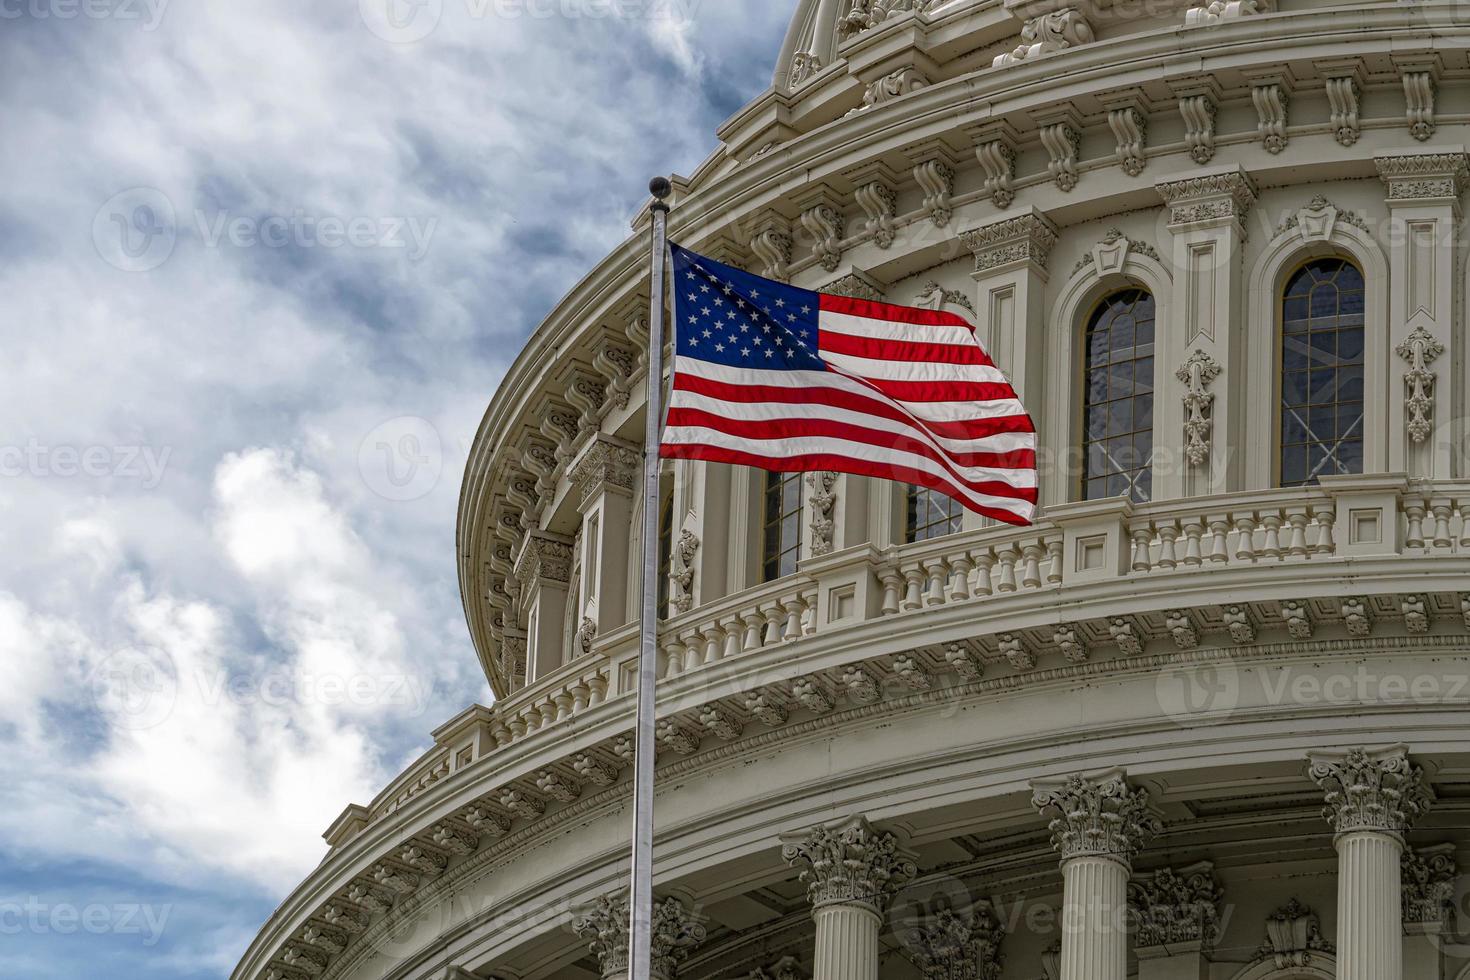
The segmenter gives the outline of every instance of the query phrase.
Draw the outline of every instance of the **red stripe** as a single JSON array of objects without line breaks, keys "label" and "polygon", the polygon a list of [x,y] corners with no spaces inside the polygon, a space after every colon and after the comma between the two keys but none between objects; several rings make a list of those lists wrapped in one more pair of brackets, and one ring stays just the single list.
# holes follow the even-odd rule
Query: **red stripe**
[{"label": "red stripe", "polygon": [[916,438],[831,419],[811,419],[785,418],[773,421],[740,419],[692,408],[673,407],[668,411],[667,426],[695,426],[709,428],[744,438],[766,440],[794,437],[834,437],[926,456],[942,463],[950,462],[961,466],[984,467],[1018,470],[1034,470],[1036,465],[1035,452],[1029,449],[1004,452],[951,451]]},{"label": "red stripe", "polygon": [[993,363],[986,353],[977,345],[950,344],[866,338],[819,327],[818,336],[819,351],[889,361],[938,363],[994,367]]},{"label": "red stripe", "polygon": [[999,434],[1035,432],[1030,416],[1024,414],[951,422],[918,419],[886,401],[835,388],[823,387],[795,388],[780,386],[734,384],[685,373],[675,373],[673,390],[686,390],[728,402],[752,403],[765,402],[826,405],[884,417],[907,424],[940,437],[971,440]]},{"label": "red stripe", "polygon": [[973,325],[960,316],[946,311],[915,308],[822,293],[819,297],[819,309],[878,320],[909,324],[941,326],[961,326],[973,332]]},{"label": "red stripe", "polygon": [[1014,389],[1006,382],[970,382],[943,380],[933,381],[900,381],[860,376],[843,371],[845,376],[864,383],[896,401],[920,403],[927,402],[985,402],[1016,399]]},{"label": "red stripe", "polygon": [[[838,471],[923,486],[952,497],[968,510],[1012,525],[1029,526],[1031,522],[1008,510],[976,504],[964,496],[956,487],[933,475],[904,467],[876,463],[838,454],[811,454],[787,458],[773,458],[720,447],[699,444],[695,445],[662,445],[659,454],[665,458],[681,458],[734,464],[781,472],[818,471]],[[1035,505],[1037,492],[1032,489],[1016,495],[1016,499]]]}]

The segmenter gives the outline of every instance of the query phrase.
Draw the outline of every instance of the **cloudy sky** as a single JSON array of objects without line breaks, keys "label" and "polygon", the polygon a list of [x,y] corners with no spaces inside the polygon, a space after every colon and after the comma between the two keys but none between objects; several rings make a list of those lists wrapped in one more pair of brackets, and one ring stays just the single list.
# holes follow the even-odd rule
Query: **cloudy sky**
[{"label": "cloudy sky", "polygon": [[454,508],[468,443],[509,359],[548,308],[624,235],[651,173],[691,171],[713,146],[713,128],[768,83],[790,0],[662,0],[658,16],[599,16],[604,0],[0,0],[0,346],[6,365],[0,397],[0,977],[208,978],[226,976],[259,925],[325,851],[320,834],[347,802],[363,802],[428,744],[427,732],[464,705],[490,697],[466,637],[453,566]]}]

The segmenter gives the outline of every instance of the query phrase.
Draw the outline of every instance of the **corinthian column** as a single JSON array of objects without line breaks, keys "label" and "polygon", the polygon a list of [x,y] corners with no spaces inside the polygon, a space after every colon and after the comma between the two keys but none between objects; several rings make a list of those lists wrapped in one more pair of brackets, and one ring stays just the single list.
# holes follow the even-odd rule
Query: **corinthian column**
[{"label": "corinthian column", "polygon": [[787,863],[804,865],[800,878],[807,883],[815,924],[815,957],[813,980],[878,980],[878,943],[883,914],[893,890],[916,873],[916,868],[893,835],[875,829],[864,817],[856,816],[843,821],[820,826],[802,836],[789,838],[782,851]]},{"label": "corinthian column", "polygon": [[[601,897],[580,912],[573,923],[573,928],[588,944],[599,963],[602,980],[629,980],[629,937],[630,929],[629,906],[626,895]],[[690,948],[705,938],[706,932],[700,918],[675,898],[669,898],[655,905],[652,927],[652,950],[650,976],[653,980],[674,980],[679,962],[687,956]]]},{"label": "corinthian column", "polygon": [[1429,807],[1430,795],[1423,783],[1422,771],[1408,760],[1404,745],[1373,751],[1357,748],[1344,752],[1311,753],[1309,776],[1324,790],[1326,803],[1324,816],[1336,833],[1334,844],[1338,854],[1337,980],[1403,980],[1401,884],[1400,866],[1404,849],[1404,831]]},{"label": "corinthian column", "polygon": [[1127,973],[1127,892],[1132,856],[1161,830],[1160,822],[1149,812],[1147,791],[1130,789],[1123,770],[1115,769],[1089,776],[1077,774],[1058,780],[1039,780],[1033,784],[1033,804],[1045,815],[1051,815],[1052,844],[1060,854],[1064,887],[1060,971],[1059,980],[1125,980]]}]

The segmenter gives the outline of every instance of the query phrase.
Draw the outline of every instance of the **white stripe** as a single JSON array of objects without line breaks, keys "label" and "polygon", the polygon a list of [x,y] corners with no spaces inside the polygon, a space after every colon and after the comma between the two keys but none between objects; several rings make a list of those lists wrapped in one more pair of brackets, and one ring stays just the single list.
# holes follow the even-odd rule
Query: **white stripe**
[{"label": "white stripe", "polygon": [[972,347],[977,345],[972,331],[965,327],[943,325],[909,324],[860,316],[822,309],[819,313],[819,329],[843,334],[859,338],[962,345]]},{"label": "white stripe", "polygon": [[826,387],[884,401],[899,408],[919,420],[938,422],[968,422],[1026,414],[1018,398],[955,402],[918,402],[900,401],[878,391],[871,385],[839,373],[822,371],[797,371],[763,370],[732,367],[685,356],[676,356],[674,369],[677,374],[686,374],[735,385],[761,385],[799,389]]},{"label": "white stripe", "polygon": [[[666,429],[663,442],[668,445],[704,445],[781,460],[790,460],[817,454],[849,456],[878,464],[900,466],[924,472],[951,485],[958,495],[982,507],[1001,509],[1028,516],[1033,507],[1029,502],[980,492],[964,486],[939,464],[924,457],[900,451],[837,439],[798,437],[787,439],[762,441],[756,444],[745,438],[698,426],[671,426]],[[1016,471],[1033,479],[1031,483],[1011,484],[1021,489],[1034,487],[1034,471]]]},{"label": "white stripe", "polygon": [[687,408],[701,410],[712,414],[750,420],[775,421],[786,419],[809,419],[844,423],[866,427],[925,442],[941,452],[990,452],[1001,453],[1035,448],[1036,438],[1034,433],[998,433],[975,439],[956,439],[934,435],[914,424],[853,410],[820,404],[799,404],[779,402],[732,402],[690,391],[675,389],[671,401],[671,408]]},{"label": "white stripe", "polygon": [[998,368],[988,366],[927,361],[907,361],[872,358],[822,349],[819,354],[825,362],[850,375],[861,378],[909,382],[955,382],[1001,384],[1009,385],[1008,380]]}]

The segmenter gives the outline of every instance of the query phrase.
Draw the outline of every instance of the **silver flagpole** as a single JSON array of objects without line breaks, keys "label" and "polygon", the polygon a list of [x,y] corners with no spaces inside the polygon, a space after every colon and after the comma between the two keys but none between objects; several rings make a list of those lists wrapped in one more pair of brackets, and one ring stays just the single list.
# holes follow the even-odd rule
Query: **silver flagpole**
[{"label": "silver flagpole", "polygon": [[636,733],[633,846],[630,909],[630,980],[650,980],[653,907],[652,876],[655,729],[655,684],[657,675],[659,466],[659,448],[661,432],[662,359],[664,326],[664,279],[668,204],[664,203],[672,190],[669,180],[659,176],[650,182],[652,227],[646,423],[644,450],[644,495],[641,635]]}]

